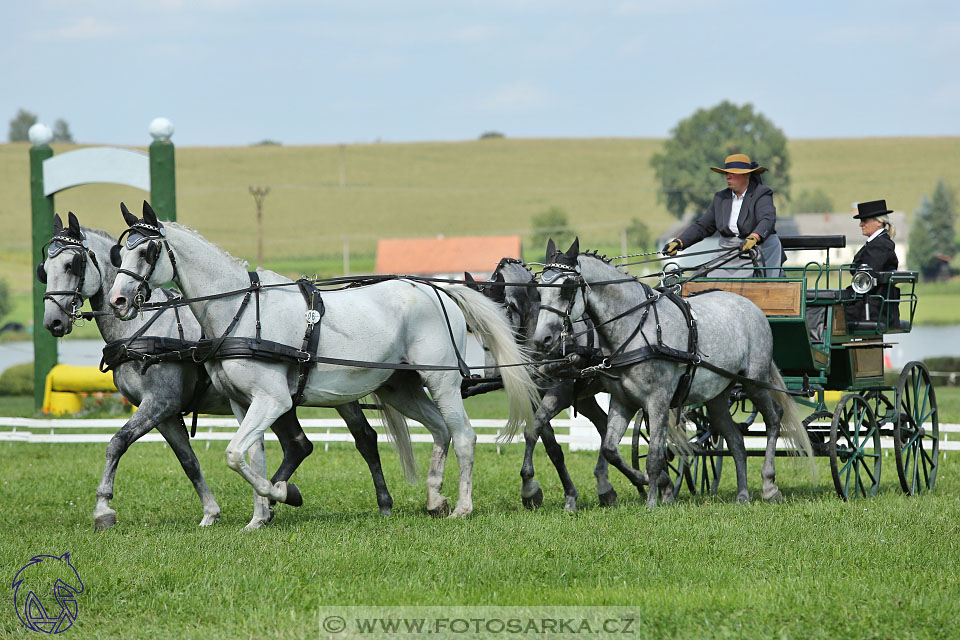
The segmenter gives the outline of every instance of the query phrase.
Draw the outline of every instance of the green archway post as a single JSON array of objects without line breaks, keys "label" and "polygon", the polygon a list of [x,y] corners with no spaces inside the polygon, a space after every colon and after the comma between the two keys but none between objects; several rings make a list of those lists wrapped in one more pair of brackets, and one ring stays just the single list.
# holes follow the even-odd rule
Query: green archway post
[{"label": "green archway post", "polygon": [[175,153],[173,143],[167,139],[157,139],[149,146],[150,166],[150,191],[151,205],[160,220],[165,221],[176,221],[175,164]]},{"label": "green archway post", "polygon": [[[149,132],[154,140],[149,149],[149,154],[118,148],[90,148],[71,151],[53,158],[53,150],[48,146],[53,134],[47,126],[38,123],[31,127],[29,135],[33,145],[30,150],[30,179],[32,214],[32,244],[34,257],[39,260],[42,247],[50,238],[55,207],[54,196],[58,191],[75,186],[92,183],[118,183],[142,189],[150,193],[151,204],[161,220],[176,221],[175,168],[174,144],[169,140],[173,133],[173,124],[165,118],[157,118],[150,123]],[[43,327],[45,286],[36,280],[31,260],[31,277],[33,283],[34,396],[36,410],[42,407],[46,377],[57,362],[57,342]]]},{"label": "green archway post", "polygon": [[35,264],[33,260],[42,260],[41,253],[44,244],[49,240],[52,229],[54,210],[54,196],[44,196],[44,184],[43,161],[53,156],[53,150],[47,143],[32,145],[29,152],[31,177],[30,183],[32,210],[32,255],[30,277],[33,283],[34,400],[35,410],[42,408],[46,378],[48,373],[57,363],[57,350],[56,339],[43,328],[43,318],[44,312],[43,297],[46,286],[38,281],[34,272]]}]

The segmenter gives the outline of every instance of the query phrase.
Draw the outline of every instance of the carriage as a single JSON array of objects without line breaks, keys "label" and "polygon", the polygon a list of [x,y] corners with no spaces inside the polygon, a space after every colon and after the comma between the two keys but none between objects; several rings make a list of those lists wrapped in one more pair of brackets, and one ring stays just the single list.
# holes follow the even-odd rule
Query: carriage
[{"label": "carriage", "polygon": [[[879,490],[883,443],[892,441],[900,486],[907,495],[933,489],[937,474],[939,450],[939,425],[935,391],[924,363],[909,362],[894,381],[883,372],[883,350],[893,345],[884,337],[910,332],[917,301],[915,290],[917,272],[905,271],[850,276],[849,265],[830,265],[829,250],[846,246],[844,235],[783,237],[781,241],[786,251],[823,251],[824,260],[807,262],[803,267],[785,267],[783,277],[693,279],[676,285],[684,297],[715,289],[737,293],[753,301],[766,315],[774,338],[774,359],[792,396],[809,411],[804,421],[815,455],[829,457],[836,493],[844,500],[873,496]],[[677,491],[685,484],[692,493],[716,493],[725,457],[729,456],[722,435],[712,431],[703,407],[693,406],[686,411],[691,449],[684,453],[668,452],[670,473]],[[735,388],[729,399],[744,437],[766,435],[764,425],[755,421],[756,410]],[[846,308],[864,296],[875,298],[881,311],[872,319],[847,323]],[[647,440],[648,433],[641,414],[635,424],[632,453],[633,467],[639,469],[645,456],[641,440]],[[843,393],[832,412],[828,407],[828,392]],[[765,450],[748,447],[747,456],[763,456]],[[777,451],[777,456],[790,455],[788,451]]]}]

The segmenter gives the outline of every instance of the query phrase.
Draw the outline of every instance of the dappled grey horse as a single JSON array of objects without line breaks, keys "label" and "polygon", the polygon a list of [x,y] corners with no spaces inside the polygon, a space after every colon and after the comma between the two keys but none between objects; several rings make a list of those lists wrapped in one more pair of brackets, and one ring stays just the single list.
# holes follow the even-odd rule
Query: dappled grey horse
[{"label": "dappled grey horse", "polygon": [[[220,516],[220,508],[204,479],[180,415],[195,410],[205,413],[231,414],[228,399],[204,381],[208,380],[202,365],[189,362],[173,362],[157,364],[142,372],[141,363],[127,360],[114,368],[114,382],[125,398],[139,409],[111,439],[106,449],[106,464],[98,490],[94,516],[97,531],[108,528],[116,523],[116,512],[110,506],[118,462],[130,445],[156,427],[171,447],[201,499],[204,514],[200,526],[212,525]],[[107,303],[108,291],[116,275],[116,268],[110,263],[110,250],[118,241],[104,231],[82,228],[74,214],[69,213],[69,226],[64,227],[58,214],[54,219],[53,235],[36,274],[48,286],[44,298],[44,325],[56,338],[70,333],[83,301],[89,299],[98,328],[106,343],[128,340],[141,330],[142,323],[125,323],[115,318]],[[392,503],[381,469],[375,434],[357,404],[341,406],[340,411],[371,470],[381,513],[389,513]],[[273,478],[287,480],[299,464],[313,450],[292,409],[273,425],[283,448],[283,461]],[[148,336],[195,341],[200,335],[200,327],[189,309],[162,311],[149,327]],[[266,499],[255,495],[255,512],[249,528],[255,528],[270,520],[272,514]],[[260,441],[249,452],[256,464],[260,465],[264,447]],[[163,300],[165,293],[156,288],[150,295]],[[146,323],[152,319],[153,313],[144,313],[142,318]]]},{"label": "dappled grey horse", "polygon": [[[438,516],[450,510],[442,492],[443,468],[451,439],[460,467],[459,497],[450,517],[464,517],[473,511],[472,492],[475,435],[464,410],[460,391],[468,321],[500,363],[526,363],[499,308],[480,294],[462,286],[437,287],[412,280],[393,278],[363,286],[319,293],[265,269],[250,274],[246,265],[193,231],[176,223],[161,224],[146,202],[141,221],[122,207],[130,236],[120,252],[122,264],[109,298],[118,316],[131,318],[142,286],[176,280],[213,345],[210,375],[228,394],[241,426],[226,448],[227,463],[254,487],[258,494],[286,503],[297,488],[287,482],[272,482],[246,464],[241,453],[296,402],[310,406],[338,406],[375,392],[384,403],[425,425],[433,437],[434,447],[427,479],[427,511]],[[511,436],[521,423],[532,421],[537,389],[523,366],[504,369],[503,377],[510,408],[504,435]],[[398,440],[405,438],[406,446],[399,447],[405,469],[415,466],[406,429],[391,432]],[[237,359],[228,358],[218,348],[226,344],[242,352]],[[274,355],[255,359],[243,355],[256,348]],[[256,310],[245,305],[253,291],[256,295]],[[324,314],[316,311],[317,296],[323,301]]]},{"label": "dappled grey horse", "polygon": [[[689,363],[681,356],[689,350],[690,325],[679,305],[642,284],[600,256],[579,252],[578,240],[565,252],[558,252],[552,242],[548,243],[546,266],[540,281],[559,286],[541,289],[541,308],[533,341],[543,350],[551,349],[570,322],[588,313],[595,323],[606,360],[603,369],[617,378],[602,377],[611,397],[607,432],[601,448],[608,461],[628,476],[639,489],[648,479],[662,490],[665,503],[674,500],[673,485],[666,471],[665,454],[672,405]],[[783,497],[775,482],[775,446],[782,426],[788,440],[813,460],[810,443],[791,396],[769,387],[785,385],[772,359],[772,334],[764,312],[744,297],[718,290],[688,299],[698,338],[692,359],[698,366],[681,404],[706,404],[712,426],[725,437],[736,466],[738,502],[749,502],[746,478],[746,456],[743,437],[729,413],[727,400],[735,381],[710,367],[741,375],[743,390],[764,417],[768,438],[763,467],[761,496],[768,501],[779,501]],[[633,469],[620,457],[618,445],[631,419],[642,407],[649,421],[650,436],[646,474]],[[658,490],[647,491],[647,506],[657,505]],[[676,446],[684,446],[685,438],[676,433]]]},{"label": "dappled grey horse", "polygon": [[[550,421],[562,411],[572,406],[593,423],[602,439],[606,433],[607,417],[595,399],[595,395],[604,389],[597,378],[576,378],[577,365],[569,364],[534,377],[541,390],[541,403],[535,415],[534,422],[524,430],[525,445],[524,456],[520,474],[522,479],[521,494],[522,504],[528,508],[539,507],[544,499],[542,489],[534,477],[533,453],[538,439],[542,440],[547,454],[557,471],[565,496],[565,511],[576,511],[578,492],[566,467],[562,448],[557,441]],[[540,298],[534,275],[523,262],[512,258],[503,258],[491,276],[490,282],[474,284],[484,295],[502,305],[519,342],[526,347],[536,349],[532,341],[540,305]],[[606,458],[600,453],[595,469],[599,503],[604,506],[615,504],[617,495],[608,478],[608,464]],[[589,358],[593,349],[592,336],[587,332],[575,339],[576,346],[584,358]],[[468,281],[473,280],[470,274],[464,274]],[[545,359],[549,354],[535,353]]]}]

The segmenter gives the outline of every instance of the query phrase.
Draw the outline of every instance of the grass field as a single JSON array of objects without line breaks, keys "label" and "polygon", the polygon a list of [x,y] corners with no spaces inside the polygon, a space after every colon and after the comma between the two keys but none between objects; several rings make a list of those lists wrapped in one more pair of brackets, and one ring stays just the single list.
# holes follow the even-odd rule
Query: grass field
[{"label": "grass field", "polygon": [[[270,527],[252,534],[240,531],[250,516],[250,490],[224,463],[220,447],[197,448],[201,463],[224,513],[214,528],[199,529],[200,505],[170,451],[159,444],[135,445],[121,462],[113,505],[118,511],[119,525],[101,534],[92,531],[94,491],[103,463],[103,445],[2,445],[0,495],[5,512],[0,528],[0,563],[10,576],[34,554],[70,554],[85,585],[75,626],[66,633],[75,638],[317,638],[318,607],[353,605],[600,605],[629,607],[637,616],[640,637],[936,638],[950,635],[960,621],[956,603],[960,562],[955,548],[960,509],[955,455],[942,462],[936,491],[914,499],[899,495],[892,457],[885,459],[880,497],[848,504],[836,499],[823,459],[815,482],[798,462],[780,460],[778,480],[787,500],[782,505],[733,505],[733,475],[726,472],[717,497],[692,497],[684,491],[678,504],[648,511],[623,477],[612,475],[621,503],[613,509],[598,508],[592,474],[595,453],[573,452],[566,458],[582,495],[576,515],[563,514],[559,483],[541,448],[535,461],[547,499],[538,513],[525,511],[518,500],[520,447],[478,447],[475,481],[475,514],[466,521],[433,520],[422,511],[424,488],[403,483],[395,456],[384,447],[384,470],[395,499],[394,516],[379,518],[368,473],[351,445],[316,451],[296,475],[306,501],[300,510],[282,506]],[[26,637],[9,605],[0,617],[1,637]],[[457,466],[452,457],[446,471],[448,497],[452,495]],[[749,477],[755,499],[759,488],[759,466],[754,459]],[[418,460],[425,466],[428,449],[418,445]],[[271,445],[267,458],[275,464],[279,450]]]}]

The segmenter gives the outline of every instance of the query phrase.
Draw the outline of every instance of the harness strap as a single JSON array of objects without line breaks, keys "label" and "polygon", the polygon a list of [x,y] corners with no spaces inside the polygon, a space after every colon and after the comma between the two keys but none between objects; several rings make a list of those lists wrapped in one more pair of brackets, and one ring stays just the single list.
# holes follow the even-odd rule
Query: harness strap
[{"label": "harness strap", "polygon": [[[319,290],[304,278],[297,281],[301,293],[307,304],[307,324],[300,351],[310,356],[306,360],[298,359],[298,375],[297,390],[293,397],[293,402],[296,407],[303,401],[303,395],[310,368],[314,366],[317,352],[320,332],[316,330],[325,310]],[[258,324],[257,343],[261,343]]]}]

